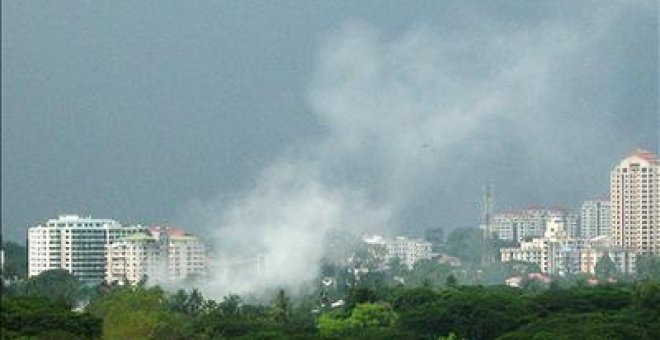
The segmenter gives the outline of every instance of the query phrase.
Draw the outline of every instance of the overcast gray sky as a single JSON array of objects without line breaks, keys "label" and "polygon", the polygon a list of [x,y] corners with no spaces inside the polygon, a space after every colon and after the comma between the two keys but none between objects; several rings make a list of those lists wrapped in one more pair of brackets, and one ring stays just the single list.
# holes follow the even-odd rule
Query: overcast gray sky
[{"label": "overcast gray sky", "polygon": [[[607,194],[609,170],[632,149],[640,147],[658,151],[658,10],[656,1],[145,1],[32,1],[2,0],[2,226],[6,238],[23,240],[26,226],[63,213],[78,213],[142,223],[175,223],[192,230],[204,229],[205,220],[192,217],[199,210],[221,210],[254,196],[254,188],[270,187],[273,169],[287,168],[285,178],[312,178],[325,191],[358,191],[361,204],[386,212],[388,224],[407,231],[433,227],[473,226],[479,223],[483,184],[494,183],[497,209],[553,204],[576,209],[582,200]],[[293,211],[303,195],[267,188],[274,201],[259,204],[261,210],[285,201]]]}]

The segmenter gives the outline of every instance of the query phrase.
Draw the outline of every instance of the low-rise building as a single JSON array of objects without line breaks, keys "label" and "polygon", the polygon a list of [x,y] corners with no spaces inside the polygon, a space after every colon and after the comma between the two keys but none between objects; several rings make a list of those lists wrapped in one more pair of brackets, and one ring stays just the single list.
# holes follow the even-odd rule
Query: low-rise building
[{"label": "low-rise building", "polygon": [[433,255],[432,250],[432,244],[426,241],[413,239],[409,239],[405,237],[396,237],[395,239],[386,241],[386,247],[387,253],[386,258],[388,261],[393,258],[397,258],[410,269],[412,268],[417,261],[424,259],[431,259]]},{"label": "low-rise building", "polygon": [[588,240],[585,247],[581,252],[580,256],[581,272],[595,274],[595,268],[597,263],[603,256],[607,254],[614,264],[619,273],[628,274],[632,274],[636,273],[636,266],[637,254],[633,251],[616,246],[610,236],[600,236]]},{"label": "low-rise building", "polygon": [[565,228],[565,222],[559,218],[548,221],[544,236],[522,241],[519,247],[504,248],[500,249],[502,262],[519,261],[534,263],[538,265],[543,273],[563,276],[578,273],[594,273],[596,263],[606,252],[616,265],[618,272],[626,274],[634,274],[636,256],[633,252],[611,246],[608,242],[609,238],[605,236],[590,240],[579,238],[570,237]]},{"label": "low-rise building", "polygon": [[543,237],[547,221],[557,218],[562,219],[566,225],[566,229],[569,235],[577,234],[579,227],[579,219],[577,215],[562,209],[554,209],[531,207],[531,208],[495,214],[489,231],[492,236],[498,239],[506,241],[511,241],[517,244],[527,239],[535,237]]}]

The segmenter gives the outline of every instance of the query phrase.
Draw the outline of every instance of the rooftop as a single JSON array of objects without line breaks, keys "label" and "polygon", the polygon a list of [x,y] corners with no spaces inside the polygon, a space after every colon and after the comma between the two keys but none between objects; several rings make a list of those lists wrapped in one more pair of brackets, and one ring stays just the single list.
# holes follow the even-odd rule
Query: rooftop
[{"label": "rooftop", "polygon": [[619,167],[626,167],[630,166],[634,164],[638,166],[643,166],[660,165],[660,161],[657,155],[647,150],[641,149],[637,149],[632,152],[624,159],[620,162]]}]

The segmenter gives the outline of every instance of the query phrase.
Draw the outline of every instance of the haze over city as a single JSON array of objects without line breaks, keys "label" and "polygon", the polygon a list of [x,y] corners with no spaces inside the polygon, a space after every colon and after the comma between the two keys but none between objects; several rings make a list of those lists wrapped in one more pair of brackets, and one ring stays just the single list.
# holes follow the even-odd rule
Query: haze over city
[{"label": "haze over city", "polygon": [[292,235],[313,242],[321,242],[315,228],[389,228],[406,233],[433,227],[453,228],[480,224],[485,183],[494,184],[496,210],[536,205],[563,206],[575,210],[583,200],[608,195],[608,171],[635,147],[658,151],[658,10],[654,1],[560,1],[551,3],[436,1],[367,3],[235,2],[199,2],[194,6],[181,2],[146,1],[141,3],[3,1],[2,22],[2,226],[5,239],[24,240],[26,227],[65,212],[116,218],[124,222],[170,224],[232,240],[257,235],[267,244]]},{"label": "haze over city", "polygon": [[660,328],[660,2],[652,0],[530,0],[212,1],[4,0],[1,13],[2,97],[0,268],[1,337],[9,339],[475,339],[657,339]]}]

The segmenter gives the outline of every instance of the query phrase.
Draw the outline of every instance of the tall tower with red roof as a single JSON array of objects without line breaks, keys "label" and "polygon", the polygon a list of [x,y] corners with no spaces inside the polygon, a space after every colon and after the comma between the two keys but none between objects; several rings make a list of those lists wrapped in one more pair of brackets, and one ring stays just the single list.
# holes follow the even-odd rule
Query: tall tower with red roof
[{"label": "tall tower with red roof", "polygon": [[613,243],[617,246],[631,250],[641,254],[660,254],[660,160],[657,155],[647,150],[637,149],[624,159],[611,171],[610,192],[611,205],[612,233]]}]

